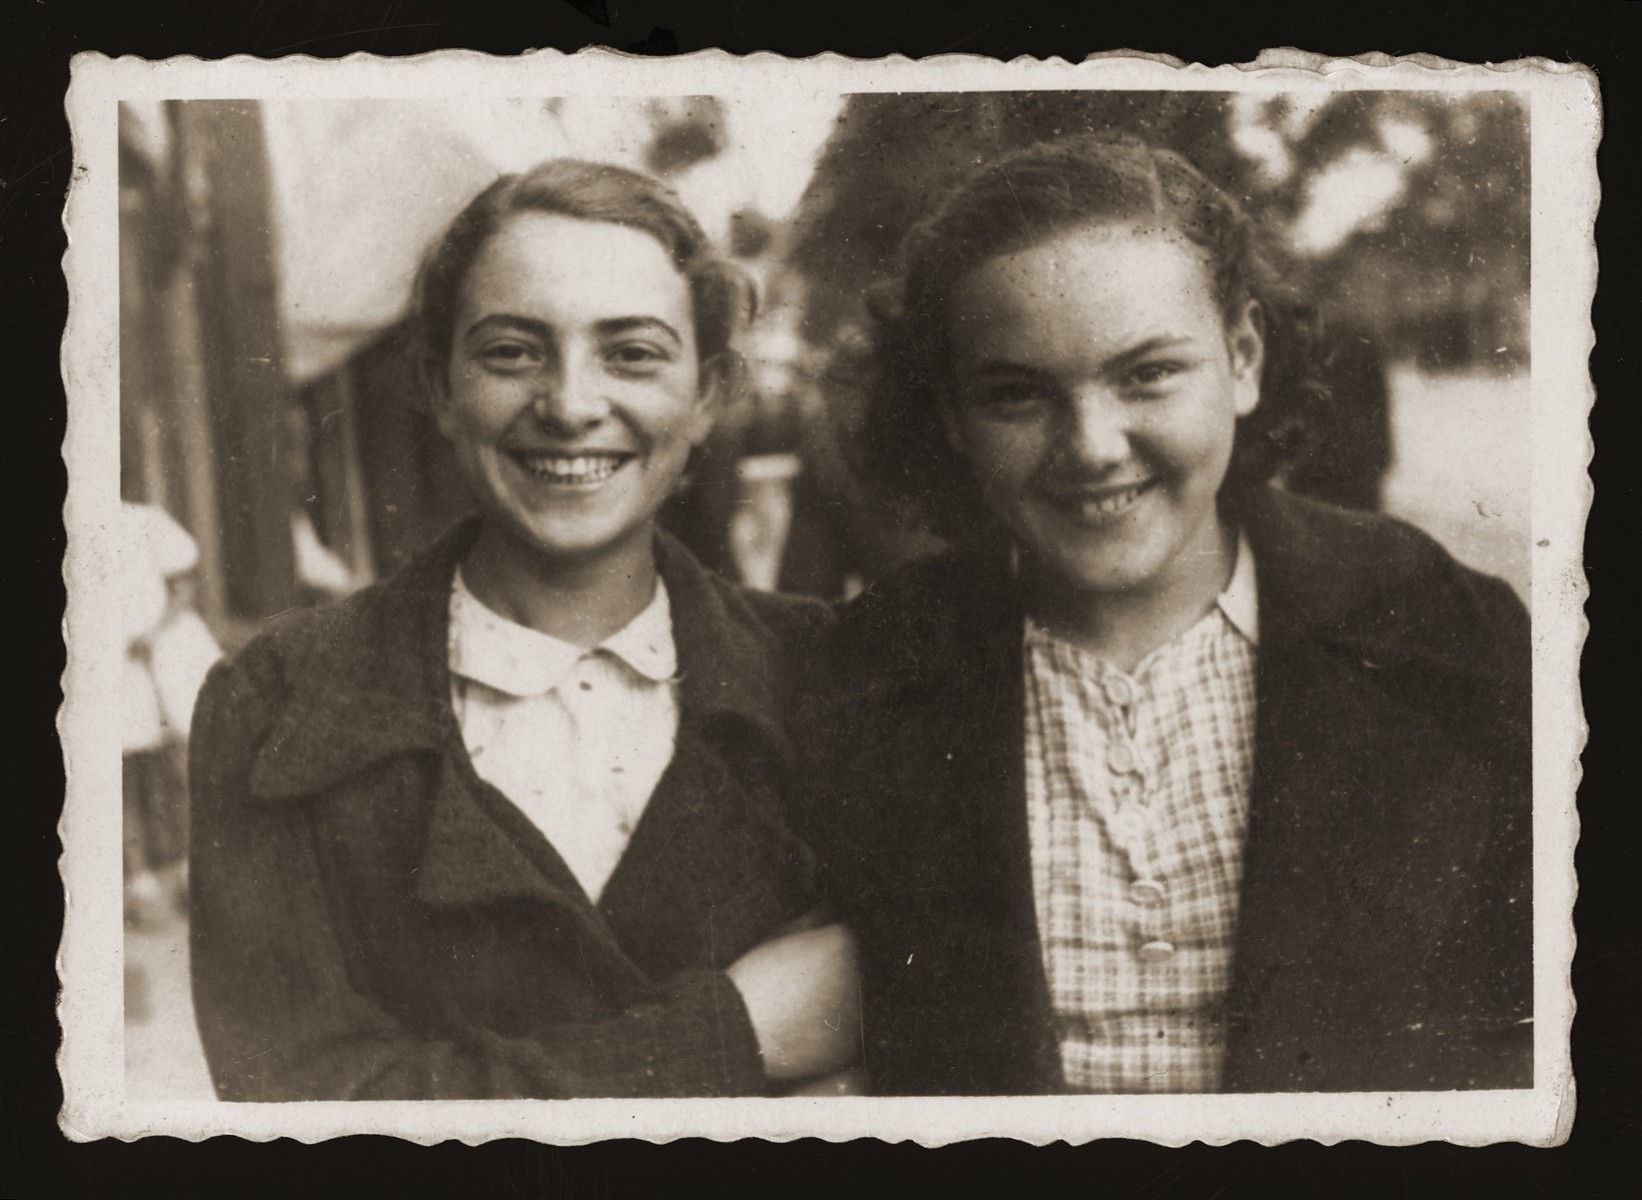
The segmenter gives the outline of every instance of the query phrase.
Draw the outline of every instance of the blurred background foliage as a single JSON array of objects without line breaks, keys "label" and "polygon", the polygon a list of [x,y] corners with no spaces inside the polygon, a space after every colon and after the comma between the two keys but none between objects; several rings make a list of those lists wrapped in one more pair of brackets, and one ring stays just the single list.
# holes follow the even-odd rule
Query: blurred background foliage
[{"label": "blurred background foliage", "polygon": [[789,261],[808,283],[804,336],[819,347],[860,324],[864,289],[893,275],[896,247],[903,233],[941,193],[977,164],[1029,143],[1081,132],[1125,130],[1179,151],[1234,195],[1293,252],[1325,316],[1368,333],[1388,359],[1411,359],[1427,370],[1518,369],[1526,364],[1529,204],[1528,123],[1519,99],[1510,92],[1444,93],[1344,92],[1313,102],[1292,94],[1257,96],[1208,92],[1078,92],[855,95],[849,98],[796,217]]}]

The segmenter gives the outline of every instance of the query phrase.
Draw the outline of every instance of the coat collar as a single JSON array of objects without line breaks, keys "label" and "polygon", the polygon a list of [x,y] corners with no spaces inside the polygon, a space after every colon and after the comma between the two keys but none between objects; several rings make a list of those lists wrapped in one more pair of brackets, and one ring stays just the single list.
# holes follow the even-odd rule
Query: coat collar
[{"label": "coat collar", "polygon": [[[1240,532],[1240,547],[1251,550],[1258,600],[1257,615],[1231,614],[1247,635],[1256,627],[1263,652],[1268,636],[1276,638],[1277,657],[1297,641],[1373,668],[1394,661],[1418,661],[1423,667],[1460,677],[1494,673],[1495,665],[1477,645],[1454,641],[1449,629],[1424,624],[1428,607],[1415,589],[1426,585],[1442,554],[1428,538],[1379,514],[1342,510],[1262,485],[1227,494],[1224,511]],[[1024,615],[1013,583],[1007,543],[994,535],[958,548],[920,580],[931,593],[884,609],[906,611],[905,628],[879,631],[881,641],[905,641],[906,653],[890,651],[885,670],[911,684],[928,677],[931,662],[959,671],[972,659],[975,639],[1018,633]]]},{"label": "coat collar", "polygon": [[[734,836],[722,823],[735,820],[738,778],[723,747],[747,744],[747,732],[764,745],[783,746],[778,706],[780,649],[766,626],[731,585],[710,574],[676,541],[658,532],[655,550],[678,630],[680,728],[675,752],[603,897],[594,905],[545,837],[472,770],[451,705],[447,642],[450,587],[455,569],[477,534],[477,521],[457,526],[386,582],[330,609],[312,611],[272,635],[289,681],[285,705],[251,768],[250,791],[265,802],[337,796],[332,834],[365,844],[408,837],[399,851],[373,850],[376,856],[414,865],[414,893],[423,902],[458,907],[528,896],[571,914],[589,938],[614,948],[620,930],[602,915],[636,886],[646,896],[677,860],[710,862]],[[610,958],[638,981],[639,969],[622,952]]]},{"label": "coat collar", "polygon": [[[455,569],[478,534],[477,518],[458,524],[383,584],[369,588],[330,609],[312,611],[271,635],[286,671],[289,690],[284,708],[252,766],[251,792],[266,799],[292,798],[319,793],[376,763],[400,755],[445,752],[461,739],[451,706],[447,643],[450,588]],[[731,585],[709,574],[680,543],[659,530],[656,537],[657,564],[669,595],[677,637],[681,713],[693,728],[705,728],[721,718],[737,719],[776,735],[775,654],[767,633]]]},{"label": "coat collar", "polygon": [[1373,671],[1400,661],[1458,678],[1493,674],[1496,666],[1484,645],[1456,641],[1442,623],[1425,624],[1433,612],[1444,611],[1433,596],[1420,594],[1445,556],[1426,536],[1376,513],[1339,509],[1262,486],[1232,498],[1228,509],[1252,547],[1257,576],[1263,652],[1268,631],[1276,638],[1274,658],[1301,642]]},{"label": "coat collar", "polygon": [[[1445,761],[1441,732],[1374,682],[1392,665],[1473,677],[1490,669],[1422,617],[1417,589],[1433,551],[1421,536],[1371,514],[1348,514],[1263,488],[1236,501],[1233,514],[1252,547],[1258,582],[1260,634],[1257,754],[1245,864],[1245,891],[1232,989],[1228,1084],[1237,1088],[1335,1077],[1288,1073],[1292,1054],[1277,1062],[1278,1047],[1293,1048],[1340,1024],[1329,1013],[1344,1006],[1335,976],[1315,968],[1347,951],[1328,944],[1343,937],[1395,989],[1413,990],[1398,946],[1374,941],[1382,930],[1417,927],[1424,897],[1404,879],[1408,845],[1443,846],[1440,810],[1398,802],[1427,788],[1416,764]],[[945,808],[971,825],[970,856],[950,865],[956,880],[987,873],[995,946],[1031,949],[1006,964],[988,960],[977,1020],[992,1020],[999,1011],[1021,1012],[1007,1037],[997,1033],[997,1072],[1028,1090],[1056,1090],[1060,1085],[1030,886],[1030,845],[1024,829],[1020,727],[999,715],[1018,711],[1022,614],[1001,548],[976,544],[912,574],[864,616],[875,677],[894,694],[942,706],[940,725],[968,758]],[[1372,1016],[1350,1009],[1366,1029]]]}]

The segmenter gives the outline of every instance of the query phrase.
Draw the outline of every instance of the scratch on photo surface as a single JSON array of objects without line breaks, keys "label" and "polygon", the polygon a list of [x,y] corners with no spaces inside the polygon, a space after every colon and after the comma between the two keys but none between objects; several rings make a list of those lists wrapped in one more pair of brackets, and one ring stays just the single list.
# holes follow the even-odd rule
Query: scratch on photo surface
[{"label": "scratch on photo surface", "polygon": [[1012,183],[1007,174],[1008,173],[1004,173],[1004,178],[1007,185],[1016,204],[1017,210],[1022,220],[1023,226],[1030,226]]}]

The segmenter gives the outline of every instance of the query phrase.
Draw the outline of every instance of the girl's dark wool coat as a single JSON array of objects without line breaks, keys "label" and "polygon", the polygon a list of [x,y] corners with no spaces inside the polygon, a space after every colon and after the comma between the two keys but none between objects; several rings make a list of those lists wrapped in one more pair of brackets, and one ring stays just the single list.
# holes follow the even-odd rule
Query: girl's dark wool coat
[{"label": "girl's dark wool coat", "polygon": [[[1226,1087],[1235,1091],[1450,1089],[1531,1085],[1531,834],[1529,632],[1525,611],[1504,583],[1462,567],[1428,537],[1393,519],[1330,508],[1260,488],[1235,505],[1255,558],[1260,614],[1255,761],[1229,1014]],[[841,765],[812,819],[829,895],[862,939],[866,1063],[874,1091],[901,1094],[1020,1094],[1062,1091],[1056,1030],[1036,930],[1023,781],[1022,616],[1003,554],[971,549],[925,561],[857,600],[840,621],[834,754]]]},{"label": "girl's dark wool coat", "polygon": [[192,952],[198,1020],[218,1095],[231,1100],[653,1096],[762,1093],[766,1085],[755,1038],[738,993],[721,968],[812,906],[813,860],[789,829],[782,809],[802,768],[791,728],[811,693],[791,665],[809,660],[830,619],[823,605],[747,592],[708,573],[677,543],[658,537],[658,564],[672,603],[680,667],[678,748],[601,899],[592,902],[551,846],[518,810],[474,774],[452,711],[446,642],[451,575],[477,528],[462,525],[392,579],[331,608],[293,614],[213,673],[199,701],[193,741]]}]

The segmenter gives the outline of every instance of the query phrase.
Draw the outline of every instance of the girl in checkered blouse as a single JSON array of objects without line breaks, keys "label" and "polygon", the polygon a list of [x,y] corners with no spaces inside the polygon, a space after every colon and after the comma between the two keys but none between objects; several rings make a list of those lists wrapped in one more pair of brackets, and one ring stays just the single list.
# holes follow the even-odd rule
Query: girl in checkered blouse
[{"label": "girl in checkered blouse", "polygon": [[902,278],[879,312],[877,383],[862,439],[864,471],[957,545],[872,589],[846,612],[839,632],[836,779],[821,812],[833,895],[862,936],[867,1064],[875,1090],[890,1092],[1332,1090],[1525,1085],[1530,1077],[1527,617],[1513,594],[1399,521],[1307,503],[1267,487],[1311,404],[1303,310],[1286,295],[1255,227],[1234,201],[1181,157],[1128,138],[1082,137],[1035,146],[981,168],[905,239]]}]

